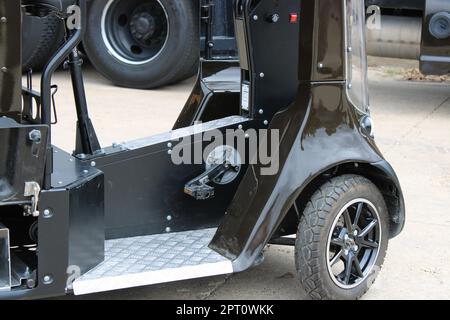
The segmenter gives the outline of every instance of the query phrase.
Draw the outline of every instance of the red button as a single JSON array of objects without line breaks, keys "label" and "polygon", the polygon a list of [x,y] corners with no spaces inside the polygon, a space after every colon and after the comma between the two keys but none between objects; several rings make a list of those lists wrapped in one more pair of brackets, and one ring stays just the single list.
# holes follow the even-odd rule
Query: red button
[{"label": "red button", "polygon": [[291,13],[290,16],[290,23],[294,24],[298,22],[298,14],[294,13]]}]

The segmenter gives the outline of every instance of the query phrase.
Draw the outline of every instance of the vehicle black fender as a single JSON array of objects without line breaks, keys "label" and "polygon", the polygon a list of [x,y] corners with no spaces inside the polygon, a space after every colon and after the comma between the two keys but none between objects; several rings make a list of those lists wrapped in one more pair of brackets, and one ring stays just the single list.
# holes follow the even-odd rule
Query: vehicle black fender
[{"label": "vehicle black fender", "polygon": [[[254,262],[277,229],[301,191],[306,188],[311,180],[331,168],[348,163],[377,164],[398,186],[398,181],[385,161],[372,138],[362,132],[358,122],[364,115],[359,113],[346,98],[344,83],[329,83],[325,84],[301,84],[299,90],[299,95],[294,103],[288,108],[275,116],[270,126],[270,130],[280,130],[279,161],[279,171],[274,175],[261,175],[262,165],[252,165],[244,177],[222,223],[210,245],[211,248],[232,260],[235,271],[242,271],[252,266]],[[392,233],[397,234],[401,227]]]}]

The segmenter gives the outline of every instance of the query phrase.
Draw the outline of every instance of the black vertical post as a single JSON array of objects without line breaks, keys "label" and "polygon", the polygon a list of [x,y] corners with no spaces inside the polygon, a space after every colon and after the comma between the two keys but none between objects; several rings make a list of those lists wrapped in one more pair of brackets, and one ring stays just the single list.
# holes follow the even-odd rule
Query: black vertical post
[{"label": "black vertical post", "polygon": [[100,153],[101,149],[95,130],[89,117],[83,77],[82,72],[82,66],[83,62],[79,55],[78,51],[75,47],[69,56],[69,63],[77,114],[77,126],[76,145],[74,155],[92,155]]},{"label": "black vertical post", "polygon": [[208,61],[212,58],[212,54],[214,46],[213,35],[214,8],[214,4],[213,0],[203,0],[201,7],[201,20],[205,25],[205,57]]}]

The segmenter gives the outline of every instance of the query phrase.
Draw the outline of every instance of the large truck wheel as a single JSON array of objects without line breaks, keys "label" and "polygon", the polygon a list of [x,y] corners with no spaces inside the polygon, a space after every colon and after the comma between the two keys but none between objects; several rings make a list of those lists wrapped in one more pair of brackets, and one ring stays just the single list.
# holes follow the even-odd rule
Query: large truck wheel
[{"label": "large truck wheel", "polygon": [[23,18],[22,57],[22,66],[24,72],[28,71],[30,68],[37,71],[43,68],[53,54],[62,43],[64,39],[64,30],[62,21],[55,16],[51,16],[43,18],[33,17],[24,15]]},{"label": "large truck wheel", "polygon": [[364,177],[353,175],[344,175],[333,179],[318,189],[306,206],[304,213],[299,225],[296,243],[296,265],[302,285],[308,294],[315,299],[339,299],[351,300],[360,298],[371,286],[379,272],[385,257],[388,244],[389,221],[387,208],[383,196],[375,185]]},{"label": "large truck wheel", "polygon": [[199,48],[198,10],[195,5],[195,1],[187,0],[97,0],[91,2],[89,7],[88,28],[83,44],[88,57],[97,70],[116,85],[137,88],[154,88],[171,83],[193,75],[194,67],[198,62]]}]

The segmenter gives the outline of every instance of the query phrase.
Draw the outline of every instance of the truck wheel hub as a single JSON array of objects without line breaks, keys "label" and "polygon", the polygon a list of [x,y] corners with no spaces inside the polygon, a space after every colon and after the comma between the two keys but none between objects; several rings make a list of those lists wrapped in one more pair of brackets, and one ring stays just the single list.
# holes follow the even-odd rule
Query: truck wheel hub
[{"label": "truck wheel hub", "polygon": [[146,41],[152,38],[155,33],[156,27],[155,19],[150,13],[146,12],[140,12],[142,13],[135,14],[132,19],[130,25],[131,32],[134,38],[138,41]]}]

